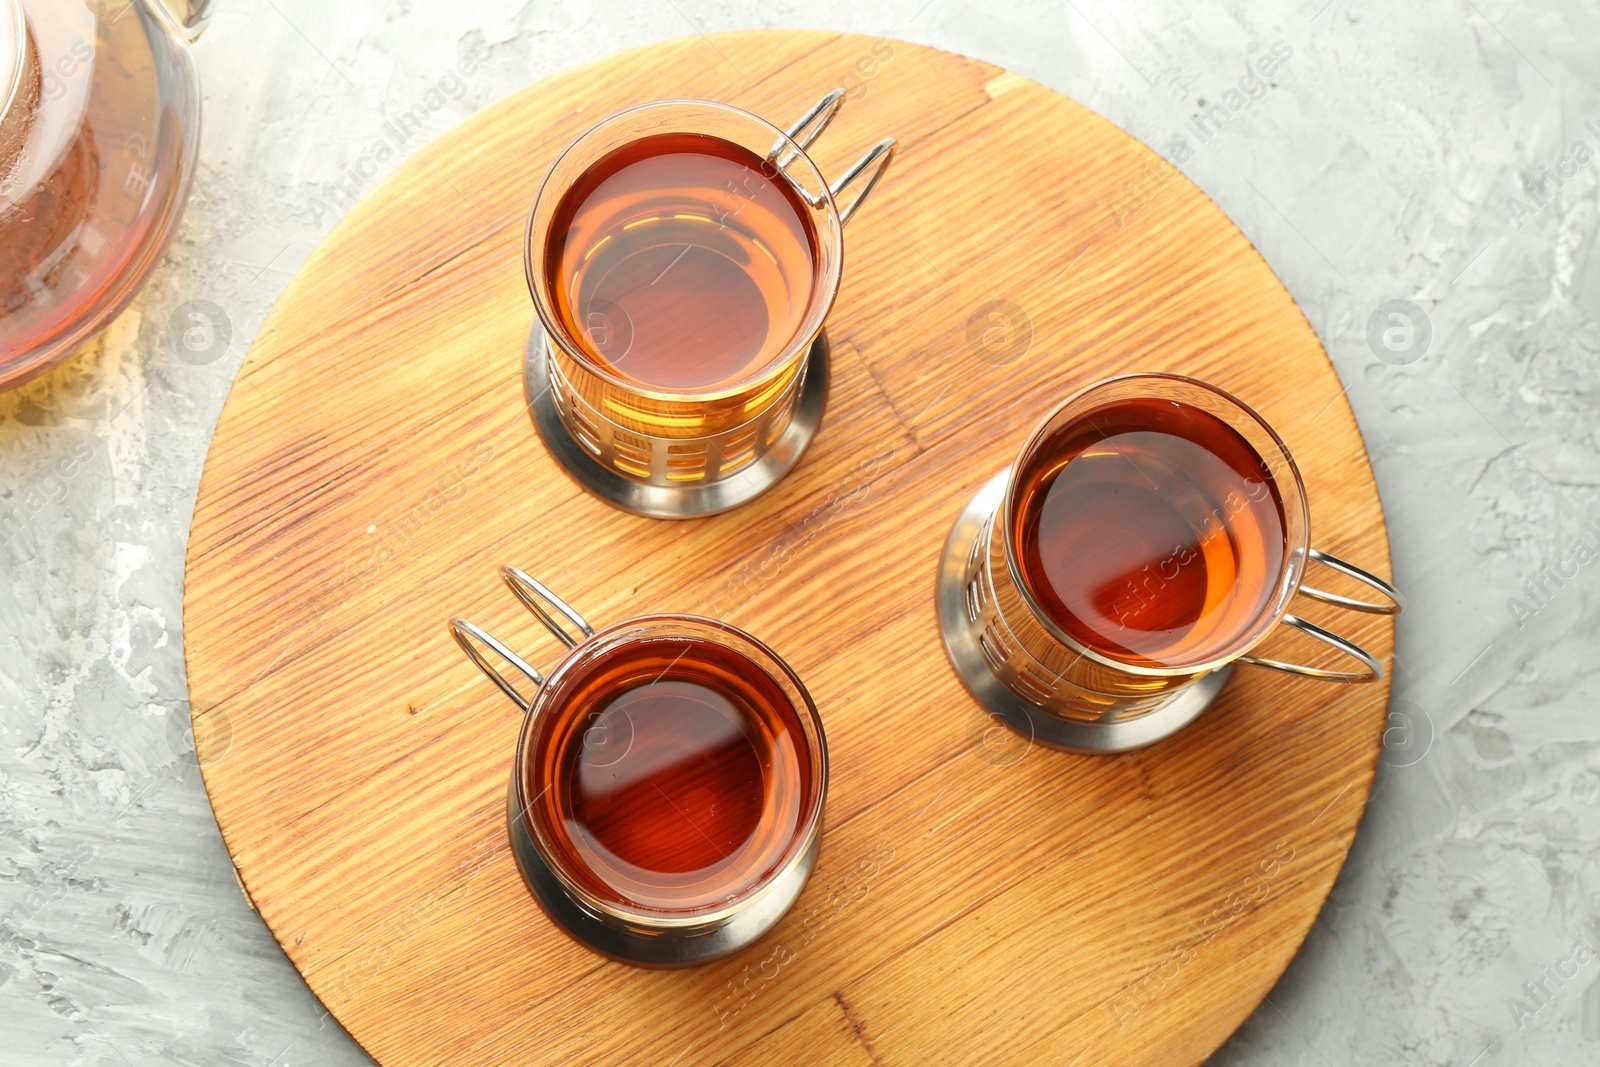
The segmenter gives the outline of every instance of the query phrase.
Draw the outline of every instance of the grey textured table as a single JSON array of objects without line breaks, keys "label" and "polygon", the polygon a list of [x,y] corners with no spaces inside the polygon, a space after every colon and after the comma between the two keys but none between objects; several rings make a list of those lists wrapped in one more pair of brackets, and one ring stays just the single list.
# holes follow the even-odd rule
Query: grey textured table
[{"label": "grey textured table", "polygon": [[[754,26],[811,25],[909,39],[981,57],[1068,93],[1171,156],[1248,233],[1297,298],[1331,354],[1364,430],[1387,509],[1397,578],[1412,600],[1399,625],[1395,703],[1378,785],[1346,868],[1299,956],[1259,1010],[1212,1060],[1221,1065],[1574,1064],[1600,1061],[1600,254],[1600,1],[1512,4],[1502,0],[1072,3],[963,4],[958,0],[762,4],[758,12],[702,1],[583,3],[225,0],[199,47],[207,124],[194,197],[169,256],[137,303],[97,344],[42,379],[0,398],[0,514],[15,510],[26,527],[0,539],[0,1060],[7,1064],[343,1065],[371,1062],[318,1005],[238,891],[200,780],[187,728],[180,609],[186,529],[211,430],[245,349],[290,273],[346,206],[430,135],[541,75],[606,52],[667,37]],[[202,300],[222,311],[229,336],[198,358],[173,339]],[[1290,54],[1270,84],[1237,90],[1248,59],[1275,47]],[[450,72],[463,52],[486,56],[469,77]],[[421,133],[391,124],[404,112],[426,119]]]}]

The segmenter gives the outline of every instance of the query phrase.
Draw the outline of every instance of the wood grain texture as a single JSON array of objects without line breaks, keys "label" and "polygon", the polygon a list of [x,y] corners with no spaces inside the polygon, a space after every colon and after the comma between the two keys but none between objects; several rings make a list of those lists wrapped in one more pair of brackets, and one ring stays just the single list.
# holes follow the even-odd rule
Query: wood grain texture
[{"label": "wood grain texture", "polygon": [[[521,395],[521,349],[533,317],[521,266],[521,226],[538,182],[558,151],[592,122],[627,105],[672,95],[728,101],[784,123],[874,52],[871,39],[814,32],[755,32],[676,40],[605,58],[543,80],[464,123],[410,160],[345,218],[288,285],[242,367],[211,447],[189,541],[184,637],[197,736],[232,734],[203,767],[216,815],[248,894],[312,989],[385,1067],[449,1064],[1198,1064],[1252,1011],[1300,944],[1341,866],[1368,794],[1384,720],[1388,684],[1342,688],[1242,668],[1212,711],[1178,737],[1129,756],[1091,758],[1035,749],[1009,764],[982,747],[985,720],[945,663],[931,597],[940,546],[958,509],[1060,397],[1102,376],[1132,370],[1182,371],[1211,380],[1255,405],[1289,442],[1308,484],[1315,544],[1387,575],[1385,526],[1360,434],[1315,334],[1251,244],[1202,193],[1129,136],[1061,95],[982,62],[894,41],[814,153],[831,174],[885,133],[902,139],[893,168],[848,231],[844,286],[831,318],[835,384],[821,432],[795,472],[756,503],[714,518],[672,524],[625,515],[585,495],[552,465],[532,429]],[[735,958],[686,972],[650,972],[602,961],[555,931],[524,889],[508,851],[503,806],[519,716],[453,646],[444,621],[466,614],[549,664],[558,650],[497,583],[498,563],[524,566],[599,623],[661,609],[721,615],[772,644],[808,683],[828,729],[833,771],[821,858],[801,901],[770,936]],[[1010,300],[1032,319],[1032,348],[1004,367],[974,357],[966,319],[987,300]],[[1392,622],[1304,606],[1305,612],[1390,657]]]}]

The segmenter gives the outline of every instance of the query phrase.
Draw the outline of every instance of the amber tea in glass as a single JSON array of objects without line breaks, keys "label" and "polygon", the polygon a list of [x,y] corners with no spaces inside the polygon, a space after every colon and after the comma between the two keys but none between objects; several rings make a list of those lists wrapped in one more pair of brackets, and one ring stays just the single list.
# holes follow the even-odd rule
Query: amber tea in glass
[{"label": "amber tea in glass", "polygon": [[[547,677],[490,634],[464,619],[451,619],[450,630],[463,651],[525,714],[508,792],[507,813],[512,851],[531,893],[551,920],[587,947],[621,961],[652,967],[687,966],[726,956],[762,936],[784,916],[804,887],[817,853],[828,776],[827,747],[818,710],[798,677],[771,649],[734,626],[694,615],[644,615],[596,631],[575,611],[526,573],[507,565],[500,572],[507,586],[569,649]],[[489,660],[487,648],[537,687],[527,697]]]},{"label": "amber tea in glass", "polygon": [[894,139],[879,141],[831,184],[806,151],[837,114],[844,92],[835,88],[785,130],[737,107],[709,101],[663,99],[610,115],[580,136],[556,159],[535,197],[525,235],[525,267],[538,321],[525,354],[525,390],[533,420],[554,458],[583,485],[617,507],[658,518],[693,518],[739,506],[777,483],[798,461],[819,427],[830,375],[823,325],[840,287],[844,225],[870,194],[893,155]]},{"label": "amber tea in glass", "polygon": [[1133,397],[1091,408],[1053,431],[1017,473],[1014,541],[1019,547],[1022,580],[1046,614],[1077,641],[1109,658],[1162,667],[1206,662],[1220,653],[1267,608],[1277,592],[1286,557],[1287,535],[1282,499],[1264,461],[1242,434],[1215,415],[1190,404],[1154,397]]},{"label": "amber tea in glass", "polygon": [[[1221,690],[1235,664],[1258,666],[1328,681],[1370,682],[1383,676],[1379,658],[1350,640],[1288,610],[1298,596],[1359,612],[1391,615],[1401,609],[1401,596],[1387,581],[1311,546],[1305,485],[1287,445],[1260,415],[1231,394],[1201,380],[1173,374],[1141,373],[1106,379],[1067,397],[1033,430],[1011,467],[985,482],[956,519],[942,555],[935,599],[945,648],[958,674],[982,706],[1031,740],[1081,752],[1121,752],[1167,738],[1200,715]],[[1254,655],[1253,649],[1281,624],[1358,662],[1351,671]],[[1382,600],[1363,600],[1304,584],[1305,569],[1311,564],[1340,572],[1379,594]]]},{"label": "amber tea in glass", "polygon": [[781,864],[801,827],[814,788],[802,724],[789,698],[762,668],[723,644],[683,637],[648,637],[585,663],[565,679],[523,767],[525,796],[535,797],[530,813],[543,838],[557,845],[557,860],[587,892],[610,903],[658,911],[682,911],[718,907],[750,891]]},{"label": "amber tea in glass", "polygon": [[640,138],[602,157],[570,187],[556,211],[546,254],[554,307],[565,329],[602,366],[643,386],[676,390],[722,388],[754,375],[780,356],[801,329],[812,300],[818,256],[816,231],[795,187],[767,160],[733,141],[703,134],[666,133]]}]

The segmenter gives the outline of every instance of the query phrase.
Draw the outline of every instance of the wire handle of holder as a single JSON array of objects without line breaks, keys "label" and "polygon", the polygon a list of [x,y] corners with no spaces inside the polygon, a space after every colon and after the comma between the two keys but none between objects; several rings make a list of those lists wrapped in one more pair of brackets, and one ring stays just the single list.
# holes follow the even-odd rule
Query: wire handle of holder
[{"label": "wire handle of holder", "polygon": [[[1381,662],[1369,651],[1340,635],[1292,614],[1285,613],[1281,622],[1359,661],[1366,667],[1366,671],[1337,671],[1284,661],[1247,655],[1238,657],[1238,662],[1320,680],[1350,683],[1365,683],[1382,679],[1384,671]],[[1353,578],[1387,598],[1388,604],[1363,601],[1302,585],[1297,592],[1312,599],[1361,613],[1395,615],[1402,611],[1405,605],[1404,597],[1393,585],[1365,570],[1314,548],[1307,551],[1309,560]]]},{"label": "wire handle of holder", "polygon": [[[453,638],[472,662],[526,715],[532,709],[532,698],[523,694],[490,660],[484,649],[492,651],[532,683],[535,691],[544,684],[545,677],[515,651],[483,628],[463,618],[454,617],[448,623]],[[545,586],[521,569],[510,565],[503,565],[498,569],[502,580],[521,604],[536,617],[568,649],[576,647],[581,641],[594,636],[595,630],[583,616]]]},{"label": "wire handle of holder", "polygon": [[[787,167],[820,136],[837,113],[843,102],[844,90],[836,88],[825,95],[785,131],[785,136],[776,141],[766,157],[768,164],[787,175]],[[848,204],[838,208],[840,224],[846,224],[864,203],[882,177],[893,157],[896,141],[893,137],[880,140],[828,187],[827,195],[836,202],[851,185],[862,179],[861,189]],[[823,195],[811,192],[796,182],[797,191],[813,206],[821,206]]]}]

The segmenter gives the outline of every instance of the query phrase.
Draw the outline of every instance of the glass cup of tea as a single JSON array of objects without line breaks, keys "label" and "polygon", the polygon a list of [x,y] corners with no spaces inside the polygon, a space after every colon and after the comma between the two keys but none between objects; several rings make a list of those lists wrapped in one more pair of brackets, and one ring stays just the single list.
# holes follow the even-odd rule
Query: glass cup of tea
[{"label": "glass cup of tea", "polygon": [[[504,583],[569,650],[546,676],[482,628],[456,617],[449,629],[465,653],[525,713],[508,794],[508,824],[514,856],[532,894],[550,918],[582,945],[621,962],[653,967],[683,967],[718,959],[755,941],[773,927],[794,903],[809,876],[819,845],[829,768],[821,718],[800,679],[771,649],[734,626],[693,615],[660,614],[635,617],[596,631],[578,613],[522,570],[502,566]],[[486,652],[491,650],[533,684],[534,695],[526,696],[492,664]]]},{"label": "glass cup of tea", "polygon": [[748,501],[779,480],[797,462],[820,422],[828,385],[828,354],[822,327],[841,283],[843,227],[871,193],[893,156],[894,139],[879,141],[831,185],[806,152],[838,111],[844,92],[835,89],[786,130],[731,105],[697,100],[662,100],[621,111],[584,133],[558,158],[538,191],[527,225],[524,266],[538,317],[525,356],[525,386],[534,421],[552,454],[581,484],[616,506],[653,517],[684,518],[716,513]]},{"label": "glass cup of tea", "polygon": [[[937,585],[937,606],[946,650],[967,687],[986,709],[1031,739],[1079,752],[1116,752],[1149,744],[1183,728],[1208,706],[1237,662],[1328,681],[1370,682],[1383,676],[1380,660],[1349,640],[1288,611],[1296,594],[1359,612],[1395,614],[1404,600],[1388,582],[1311,546],[1304,482],[1285,443],[1254,410],[1214,385],[1180,375],[1147,373],[1105,379],[1067,399],[1030,435],[1014,465],[983,486],[959,517],[946,544]],[[1250,652],[1281,623],[1358,661],[1359,669],[1337,670],[1259,657]],[[1341,573],[1379,592],[1383,602],[1362,601],[1302,583],[1311,562]]]}]

